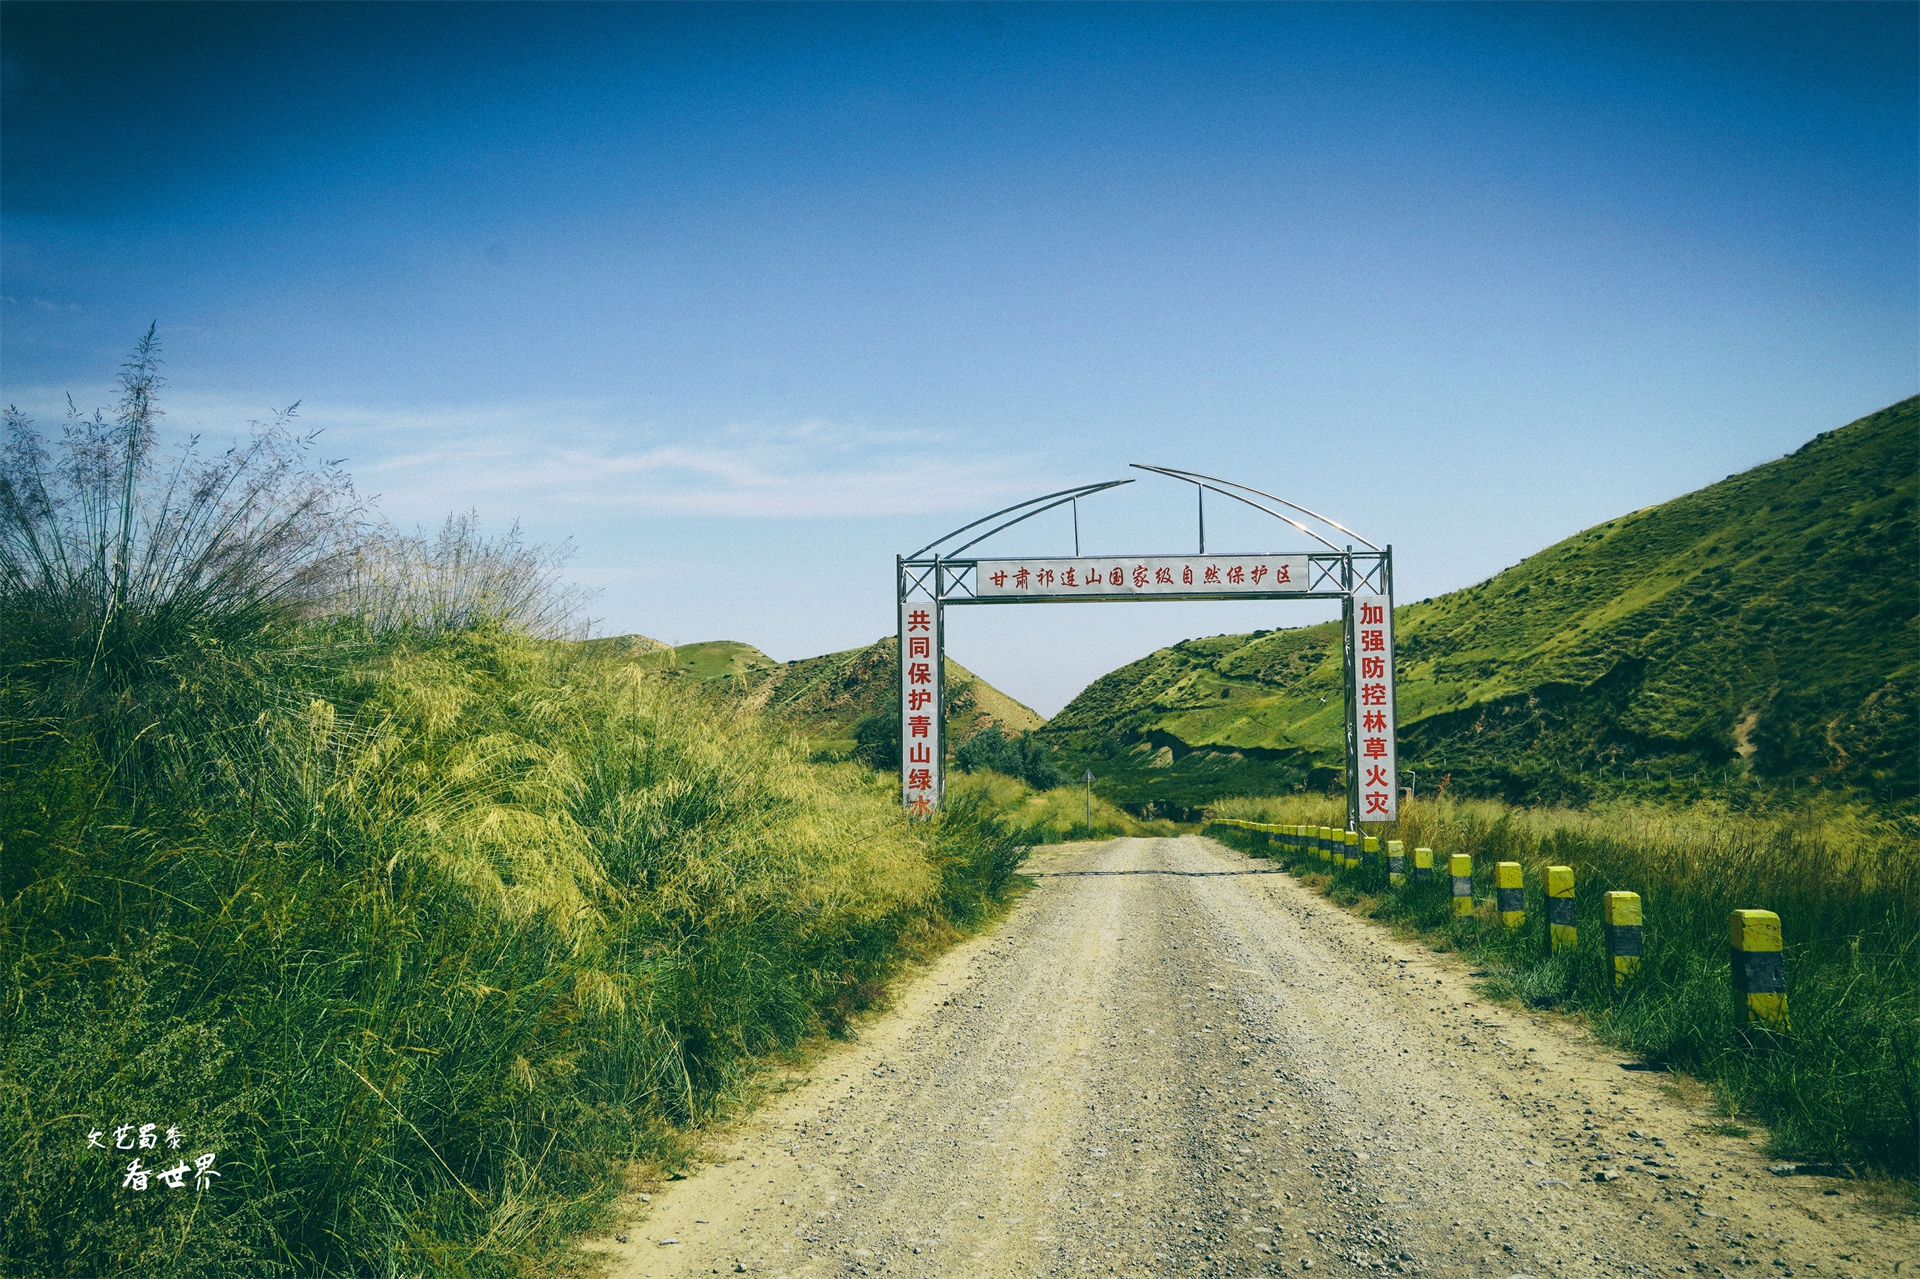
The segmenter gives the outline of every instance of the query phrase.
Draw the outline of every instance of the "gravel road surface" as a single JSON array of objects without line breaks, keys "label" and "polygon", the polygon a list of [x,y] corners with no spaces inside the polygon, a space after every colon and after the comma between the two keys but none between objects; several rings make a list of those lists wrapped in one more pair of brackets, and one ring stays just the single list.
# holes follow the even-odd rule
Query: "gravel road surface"
[{"label": "gravel road surface", "polygon": [[1569,1023],[1482,1003],[1461,964],[1350,916],[1274,868],[1200,837],[1063,845],[1027,862],[1037,885],[995,932],[958,947],[899,990],[893,1009],[815,1065],[810,1080],[715,1137],[710,1164],[632,1204],[626,1241],[592,1244],[621,1279],[737,1273],[794,1276],[1254,1275],[1287,1273],[1577,1276],[1671,1274],[1907,1279],[1920,1252],[1914,1220],[1880,1212],[1843,1182],[1771,1175],[1756,1143],[1699,1131],[1710,1117],[1664,1076],[1632,1070]]}]

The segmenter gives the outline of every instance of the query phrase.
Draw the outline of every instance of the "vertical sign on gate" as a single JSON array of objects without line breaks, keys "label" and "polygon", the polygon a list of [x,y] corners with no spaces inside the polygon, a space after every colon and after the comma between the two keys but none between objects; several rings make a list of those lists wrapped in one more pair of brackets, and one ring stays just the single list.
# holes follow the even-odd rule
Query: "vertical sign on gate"
[{"label": "vertical sign on gate", "polygon": [[909,815],[916,818],[930,816],[940,801],[943,763],[942,656],[940,606],[934,600],[903,600],[899,607],[902,801]]},{"label": "vertical sign on gate", "polygon": [[1360,820],[1364,822],[1391,822],[1397,819],[1396,747],[1391,596],[1356,592],[1351,596],[1354,620],[1354,723],[1357,727]]}]

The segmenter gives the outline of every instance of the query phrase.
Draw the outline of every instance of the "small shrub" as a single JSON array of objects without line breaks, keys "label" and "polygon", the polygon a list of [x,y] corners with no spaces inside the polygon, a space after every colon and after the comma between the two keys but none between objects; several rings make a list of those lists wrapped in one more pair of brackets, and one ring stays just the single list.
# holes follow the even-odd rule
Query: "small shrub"
[{"label": "small shrub", "polygon": [[965,772],[991,771],[1018,778],[1037,790],[1045,790],[1064,785],[1066,777],[1052,759],[1049,749],[1027,731],[1015,737],[1006,737],[998,724],[990,723],[978,731],[955,751],[955,763]]}]

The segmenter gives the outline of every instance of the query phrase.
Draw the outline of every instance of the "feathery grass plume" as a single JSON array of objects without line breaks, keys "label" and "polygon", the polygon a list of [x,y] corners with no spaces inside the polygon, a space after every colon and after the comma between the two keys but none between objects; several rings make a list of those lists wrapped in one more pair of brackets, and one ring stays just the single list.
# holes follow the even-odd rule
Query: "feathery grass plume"
[{"label": "feathery grass plume", "polygon": [[[1839,804],[1782,814],[1742,814],[1702,803],[1687,810],[1624,804],[1594,811],[1513,808],[1497,801],[1438,799],[1404,803],[1398,822],[1379,828],[1382,837],[1474,857],[1477,896],[1491,896],[1491,867],[1502,860],[1525,866],[1529,929],[1506,930],[1489,908],[1459,921],[1449,916],[1445,884],[1390,889],[1377,865],[1325,880],[1310,861],[1298,868],[1334,895],[1381,918],[1403,921],[1491,969],[1490,991],[1539,1005],[1583,1009],[1611,1042],[1715,1083],[1723,1106],[1745,1109],[1771,1126],[1778,1151],[1920,1177],[1920,848],[1911,818],[1882,819]],[[1734,1019],[1727,928],[1731,910],[1770,909],[1781,917],[1794,1027],[1791,1036],[1756,1035]],[[1602,956],[1601,901],[1609,889],[1642,894],[1646,953],[1634,985],[1617,1001]],[[1570,955],[1547,954],[1542,876],[1547,865],[1570,865],[1576,875],[1579,949]],[[1210,815],[1280,823],[1344,824],[1337,800],[1300,798],[1223,800]],[[1253,851],[1268,849],[1218,827],[1214,832]]]},{"label": "feathery grass plume", "polygon": [[9,711],[30,735],[69,735],[82,726],[121,788],[197,785],[214,758],[213,739],[252,717],[222,711],[271,697],[276,663],[301,660],[285,641],[286,629],[334,592],[362,514],[348,479],[335,463],[313,457],[315,437],[292,431],[293,407],[252,428],[248,440],[214,456],[203,455],[196,436],[163,458],[158,443],[160,364],[157,339],[150,328],[122,369],[118,410],[84,415],[72,407],[55,450],[15,408],[5,410],[6,439],[0,457],[0,652],[12,673]]},{"label": "feathery grass plume", "polygon": [[570,546],[548,547],[527,544],[517,523],[496,538],[483,535],[476,511],[451,514],[433,538],[386,528],[362,536],[353,547],[347,571],[327,611],[358,621],[377,634],[401,629],[438,633],[492,623],[511,631],[545,639],[585,639],[592,623],[582,613],[593,592],[565,583],[560,572],[572,553]]}]

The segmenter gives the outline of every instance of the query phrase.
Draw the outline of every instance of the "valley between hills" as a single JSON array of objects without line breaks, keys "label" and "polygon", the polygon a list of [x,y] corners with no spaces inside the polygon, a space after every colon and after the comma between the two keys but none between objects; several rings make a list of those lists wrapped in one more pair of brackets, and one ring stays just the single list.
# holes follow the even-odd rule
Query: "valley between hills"
[{"label": "valley between hills", "polygon": [[[1824,793],[1883,811],[1910,811],[1920,793],[1920,524],[1920,396],[1813,438],[1791,455],[1575,534],[1474,586],[1395,607],[1401,768],[1417,789],[1524,804],[1587,804],[1622,798],[1678,803],[1707,797],[1750,808]],[[1338,623],[1193,639],[1149,654],[1094,681],[1048,722],[949,658],[949,742],[957,745],[987,724],[1038,735],[1072,778],[1091,767],[1099,794],[1135,815],[1196,820],[1208,803],[1233,795],[1323,793],[1340,785],[1342,714]],[[782,664],[737,641],[668,647],[636,636],[593,643],[634,648],[639,659],[755,707],[809,735],[826,755],[851,754],[860,719],[888,715],[897,671],[891,636],[862,648]]]}]

